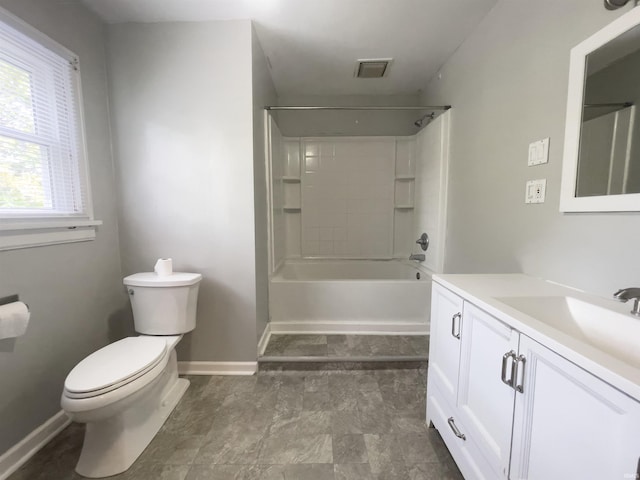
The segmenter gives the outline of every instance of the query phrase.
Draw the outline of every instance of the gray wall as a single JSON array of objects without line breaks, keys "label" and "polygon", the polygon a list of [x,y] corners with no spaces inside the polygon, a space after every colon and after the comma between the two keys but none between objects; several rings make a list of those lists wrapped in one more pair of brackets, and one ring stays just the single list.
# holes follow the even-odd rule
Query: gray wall
[{"label": "gray wall", "polygon": [[[274,118],[284,136],[290,137],[337,136],[404,136],[416,134],[419,130],[413,123],[427,112],[417,111],[356,111],[274,111]],[[296,106],[412,106],[419,105],[419,95],[343,95],[325,96],[303,95],[281,95],[278,99],[278,105]]]},{"label": "gray wall", "polygon": [[204,277],[200,289],[196,330],[184,338],[178,346],[178,360],[221,361],[256,361],[256,278],[253,159],[251,25],[249,21],[142,24],[110,25],[108,46],[112,123],[120,202],[120,243],[124,274],[151,270],[157,257],[173,257],[175,270],[201,272]]},{"label": "gray wall", "polygon": [[265,151],[265,114],[264,107],[268,105],[274,105],[276,101],[276,93],[265,56],[253,27],[251,32],[252,44],[252,78],[253,120],[254,199],[255,209],[255,232],[256,244],[255,248],[256,272],[256,331],[258,342],[269,320],[268,301],[269,265],[268,229]]},{"label": "gray wall", "polygon": [[0,252],[0,297],[16,293],[31,306],[32,316],[26,335],[15,340],[0,340],[0,455],[49,418],[60,410],[60,396],[66,375],[85,356],[123,335],[118,309],[127,309],[128,301],[122,288],[114,195],[114,184],[110,144],[103,26],[92,14],[76,2],[44,0],[1,0],[1,5],[80,56],[88,151],[95,216],[105,224],[98,228],[96,241]]},{"label": "gray wall", "polygon": [[[631,7],[612,12],[605,10],[601,1],[567,0],[538,0],[534,2],[501,0],[441,70],[442,79],[434,78],[428,86],[423,101],[431,103],[452,103],[452,114],[449,213],[445,270],[449,272],[522,272],[546,278],[608,296],[617,288],[639,284],[635,254],[640,231],[640,219],[637,214],[562,214],[558,212],[570,49]],[[550,136],[550,164],[527,168],[527,151],[529,142]],[[547,178],[547,198],[544,204],[524,205],[525,181],[538,178]]]}]

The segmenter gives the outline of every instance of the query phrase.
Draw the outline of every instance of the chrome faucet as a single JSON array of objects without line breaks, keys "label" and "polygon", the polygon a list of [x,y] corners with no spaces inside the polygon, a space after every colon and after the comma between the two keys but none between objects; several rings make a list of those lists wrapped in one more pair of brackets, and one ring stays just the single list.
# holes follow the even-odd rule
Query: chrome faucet
[{"label": "chrome faucet", "polygon": [[626,288],[619,290],[613,294],[614,298],[620,301],[625,302],[631,299],[635,300],[633,308],[630,313],[637,316],[640,316],[640,288]]},{"label": "chrome faucet", "polygon": [[410,254],[409,260],[415,260],[421,262],[425,261],[425,254]]}]

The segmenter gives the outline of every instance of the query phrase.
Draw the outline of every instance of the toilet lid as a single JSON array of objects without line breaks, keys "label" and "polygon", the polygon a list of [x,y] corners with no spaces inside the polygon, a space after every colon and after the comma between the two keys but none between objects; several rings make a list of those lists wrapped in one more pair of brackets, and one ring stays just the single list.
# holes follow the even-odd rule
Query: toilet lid
[{"label": "toilet lid", "polygon": [[69,374],[65,381],[65,391],[72,393],[83,393],[99,391],[117,384],[122,384],[132,377],[137,377],[157,365],[166,355],[166,340],[162,337],[139,336],[137,337],[128,337],[106,346],[90,355],[79,363]]}]

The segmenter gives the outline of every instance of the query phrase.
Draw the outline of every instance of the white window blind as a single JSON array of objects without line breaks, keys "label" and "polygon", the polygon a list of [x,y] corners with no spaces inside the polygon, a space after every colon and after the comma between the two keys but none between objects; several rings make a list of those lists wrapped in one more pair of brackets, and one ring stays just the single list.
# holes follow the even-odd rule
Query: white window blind
[{"label": "white window blind", "polygon": [[2,16],[0,20],[0,219],[15,220],[70,218],[91,219],[91,211],[87,188],[87,178],[80,118],[78,63],[74,55],[43,35],[38,39],[19,30]]},{"label": "white window blind", "polygon": [[0,7],[0,250],[4,250],[94,240],[96,227],[103,223],[93,218],[83,135],[79,63],[75,54]]}]

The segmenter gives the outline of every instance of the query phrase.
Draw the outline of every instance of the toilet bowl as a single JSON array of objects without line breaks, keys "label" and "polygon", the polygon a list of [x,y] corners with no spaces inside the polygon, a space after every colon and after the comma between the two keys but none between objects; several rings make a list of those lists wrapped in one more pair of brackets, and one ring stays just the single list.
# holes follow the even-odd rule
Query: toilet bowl
[{"label": "toilet bowl", "polygon": [[91,478],[102,478],[124,472],[130,467],[154,437],[189,386],[189,381],[178,377],[175,347],[185,333],[195,327],[195,307],[199,283],[202,277],[198,274],[175,274],[176,278],[157,276],[145,273],[124,278],[132,303],[136,330],[143,335],[128,337],[106,346],[85,358],[67,375],[61,399],[61,407],[74,422],[87,423],[82,451],[76,469],[80,475]]}]

